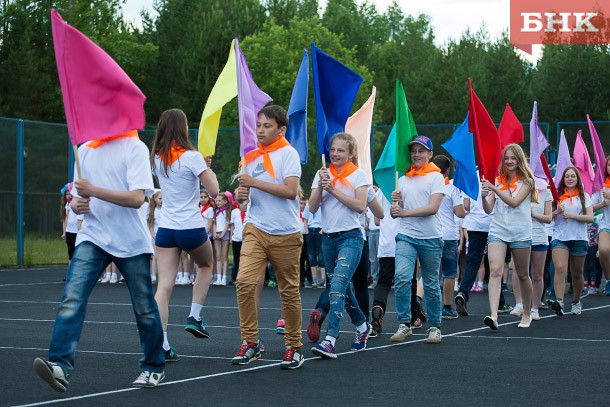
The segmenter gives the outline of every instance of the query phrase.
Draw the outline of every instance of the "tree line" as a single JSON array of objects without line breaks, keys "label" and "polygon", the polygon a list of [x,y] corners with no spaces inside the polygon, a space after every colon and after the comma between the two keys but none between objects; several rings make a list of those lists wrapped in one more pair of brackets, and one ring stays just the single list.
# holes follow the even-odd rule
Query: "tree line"
[{"label": "tree line", "polygon": [[[499,121],[508,101],[521,122],[530,120],[533,100],[537,100],[541,121],[583,120],[588,112],[594,120],[610,120],[610,54],[608,45],[563,45],[545,46],[541,57],[535,65],[522,58],[510,43],[507,32],[493,40],[483,26],[476,32],[469,31],[439,47],[435,42],[435,31],[427,14],[407,15],[395,0],[383,14],[370,1],[330,0],[322,11],[318,0],[155,0],[155,17],[143,11],[141,27],[126,23],[121,13],[122,0],[0,0],[0,116],[64,123],[65,119],[54,56],[50,20],[50,8],[55,7],[65,20],[96,42],[116,60],[146,95],[147,127],[153,128],[164,109],[178,107],[185,111],[192,127],[197,127],[208,95],[227,59],[232,38],[238,37],[255,82],[279,104],[287,108],[303,49],[309,49],[312,41],[321,49],[349,66],[365,78],[353,110],[357,110],[368,97],[374,84],[377,88],[374,124],[392,124],[395,116],[394,87],[396,78],[402,81],[416,123],[458,123],[464,120],[468,104],[467,78],[471,77],[476,91],[494,120]],[[223,110],[221,127],[236,127],[238,106],[235,101]],[[225,176],[233,172],[235,163],[217,160],[216,164],[222,167],[219,175]],[[218,144],[218,157],[234,148],[234,142]],[[384,134],[373,141],[377,158],[385,140]],[[310,91],[309,124],[314,125],[313,91]]]}]

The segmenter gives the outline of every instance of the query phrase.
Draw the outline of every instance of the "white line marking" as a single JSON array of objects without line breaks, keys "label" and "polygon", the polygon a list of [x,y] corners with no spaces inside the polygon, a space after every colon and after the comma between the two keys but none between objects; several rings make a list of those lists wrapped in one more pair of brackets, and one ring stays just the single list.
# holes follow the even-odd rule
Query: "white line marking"
[{"label": "white line marking", "polygon": [[[166,386],[184,383],[218,377],[274,367],[278,367],[280,363],[271,363],[271,364],[238,370],[212,374],[162,383],[160,386]],[[61,403],[69,401],[78,400],[132,391],[141,389],[131,387],[123,389],[109,391],[89,394],[69,398],[65,398],[45,401],[31,404],[19,405],[19,407],[25,407]],[[336,354],[339,356],[357,354],[355,353],[371,351],[393,347],[410,345],[425,341],[425,338],[399,343],[394,343],[371,348],[370,346],[361,351],[357,352],[344,352]],[[461,336],[465,334],[486,330],[491,330],[486,326],[444,335],[445,338],[452,337]],[[583,309],[583,312],[602,309],[610,307],[610,305],[596,307],[587,309]],[[498,326],[504,326],[517,324],[521,321],[515,321],[501,324]],[[543,318],[557,317],[557,315],[550,315]],[[320,359],[320,357],[310,358],[311,359]]]},{"label": "white line marking", "polygon": [[47,282],[27,283],[18,283],[0,284],[0,287],[5,287],[24,286],[43,285],[50,285],[65,284],[65,282],[61,281],[59,282]]},{"label": "white line marking", "polygon": [[545,337],[538,337],[516,336],[485,336],[463,335],[453,336],[456,338],[465,338],[488,339],[504,339],[502,340],[511,339],[517,339],[538,340],[557,341],[580,342],[610,342],[610,340],[600,339],[587,339],[567,338]]}]

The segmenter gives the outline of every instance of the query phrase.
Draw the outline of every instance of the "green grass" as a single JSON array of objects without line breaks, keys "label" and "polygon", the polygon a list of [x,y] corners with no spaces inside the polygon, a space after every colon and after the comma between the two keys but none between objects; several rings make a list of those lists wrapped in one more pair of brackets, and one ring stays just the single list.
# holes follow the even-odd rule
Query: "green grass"
[{"label": "green grass", "polygon": [[[53,239],[36,236],[26,236],[24,244],[24,265],[28,266],[51,265],[67,265],[68,260],[67,247],[65,243],[61,238]],[[15,237],[0,237],[0,267],[13,267],[17,266],[17,241]]]}]

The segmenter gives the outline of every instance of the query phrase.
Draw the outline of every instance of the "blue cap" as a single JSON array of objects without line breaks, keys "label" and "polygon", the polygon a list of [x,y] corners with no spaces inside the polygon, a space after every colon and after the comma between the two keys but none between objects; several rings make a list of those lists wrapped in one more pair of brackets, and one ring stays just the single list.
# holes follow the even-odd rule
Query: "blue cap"
[{"label": "blue cap", "polygon": [[431,140],[427,137],[422,135],[417,135],[419,136],[414,137],[410,143],[409,141],[408,147],[410,148],[413,144],[417,143],[422,145],[428,149],[429,151],[433,151],[433,145]]}]

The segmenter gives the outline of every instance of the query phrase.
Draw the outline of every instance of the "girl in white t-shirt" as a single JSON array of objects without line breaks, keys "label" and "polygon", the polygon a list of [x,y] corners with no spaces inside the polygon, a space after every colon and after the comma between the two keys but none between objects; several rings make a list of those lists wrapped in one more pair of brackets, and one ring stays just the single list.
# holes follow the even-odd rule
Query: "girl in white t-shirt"
[{"label": "girl in white t-shirt", "polygon": [[155,299],[158,305],[164,332],[164,347],[166,361],[178,360],[178,356],[167,340],[168,304],[176,279],[182,250],[186,251],[196,261],[198,268],[197,276],[194,282],[191,309],[184,329],[200,339],[209,337],[205,324],[200,316],[210,283],[213,259],[212,248],[205,230],[205,223],[199,210],[199,183],[201,182],[211,196],[218,195],[218,182],[215,175],[206,165],[203,157],[195,148],[188,137],[188,123],[184,112],[178,109],[164,111],[158,123],[151,153],[151,164],[163,192],[163,215],[160,220],[155,242],[157,247],[158,285]]},{"label": "girl in white t-shirt", "polygon": [[606,159],[604,170],[604,187],[593,195],[593,211],[602,210],[603,212],[599,227],[598,243],[599,251],[599,261],[606,280],[605,286],[603,294],[610,297],[610,155]]},{"label": "girl in white t-shirt", "polygon": [[72,199],[71,191],[72,187],[72,183],[69,183],[64,187],[65,189],[61,199],[60,212],[60,219],[62,222],[62,228],[63,232],[62,237],[66,242],[68,249],[68,259],[69,257],[68,265],[70,264],[75,248],[76,237],[79,230],[80,230],[83,219],[83,215],[77,215],[72,209],[70,204]]},{"label": "girl in white t-shirt", "polygon": [[336,358],[335,342],[339,335],[344,310],[346,310],[356,328],[356,333],[351,350],[356,351],[365,349],[371,327],[358,305],[351,283],[353,275],[360,260],[364,241],[360,226],[359,214],[365,211],[370,182],[365,172],[357,167],[357,147],[355,139],[348,133],[337,133],[330,141],[330,169],[323,168],[319,170],[314,179],[309,202],[310,211],[315,214],[320,208],[322,212],[322,227],[324,231],[322,245],[330,286],[329,294],[331,298],[328,327],[325,339],[311,349],[313,354],[325,358]]},{"label": "girl in white t-shirt", "polygon": [[488,238],[488,257],[490,265],[490,278],[488,286],[490,315],[485,317],[484,324],[495,330],[499,329],[497,319],[505,257],[507,250],[511,249],[514,265],[514,273],[518,275],[523,304],[523,312],[521,321],[517,327],[525,328],[529,327],[531,322],[532,284],[529,274],[530,255],[532,243],[532,229],[531,202],[539,202],[532,172],[528,165],[522,149],[518,144],[509,144],[503,149],[499,173],[494,186],[487,180],[482,180],[483,207],[486,213],[492,216]]},{"label": "girl in white t-shirt", "polygon": [[[154,244],[156,235],[159,225],[159,220],[161,216],[162,212],[162,206],[163,200],[161,191],[156,191],[153,195],[149,205],[147,221],[151,236],[153,244],[153,248],[156,254],[157,247]],[[151,279],[153,284],[156,284],[157,280],[157,261],[155,253],[151,258]]]},{"label": "girl in white t-shirt", "polygon": [[214,224],[213,228],[214,232],[214,243],[216,258],[217,280],[212,284],[224,286],[227,285],[228,251],[230,239],[230,234],[231,206],[229,200],[225,194],[221,193],[216,198],[216,204],[218,209],[214,212]]},{"label": "girl in white t-shirt", "polygon": [[[551,191],[547,188],[548,182],[539,178],[535,178],[537,192],[538,194],[538,202],[531,205],[532,227],[532,241],[531,264],[532,286],[533,284],[531,311],[532,320],[539,320],[539,306],[543,295],[544,287],[543,277],[548,249],[548,237],[546,225],[550,223],[552,219],[552,196]],[[513,287],[517,306],[520,302],[520,293]]]},{"label": "girl in white t-shirt", "polygon": [[[213,267],[211,284],[217,280],[216,259],[216,254],[213,242],[213,236],[214,214],[216,207],[215,200],[211,199],[207,191],[201,189],[200,194],[200,200],[199,205],[201,214],[204,220],[206,232],[212,244],[213,258]],[[205,158],[206,166],[208,161],[212,162],[211,159]]]},{"label": "girl in white t-shirt", "polygon": [[587,223],[593,222],[593,209],[591,199],[584,189],[578,169],[574,167],[567,167],[564,172],[558,187],[559,199],[560,203],[553,213],[554,224],[553,239],[551,243],[553,261],[555,268],[554,286],[556,299],[551,306],[557,315],[564,315],[564,296],[568,266],[572,277],[573,299],[571,313],[578,316],[582,310],[582,305],[580,301],[581,294],[584,284],[583,271],[588,248]]}]

